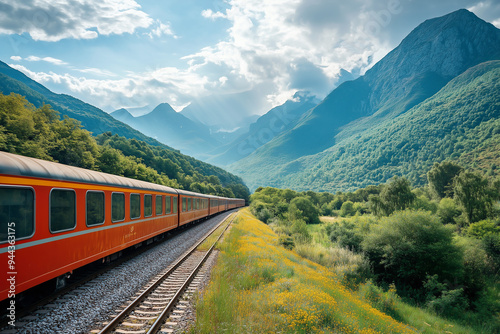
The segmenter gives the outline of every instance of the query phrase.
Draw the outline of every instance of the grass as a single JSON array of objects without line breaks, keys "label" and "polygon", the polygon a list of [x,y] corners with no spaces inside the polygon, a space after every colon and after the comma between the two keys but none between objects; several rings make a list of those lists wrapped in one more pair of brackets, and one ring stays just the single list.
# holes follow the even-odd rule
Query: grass
[{"label": "grass", "polygon": [[198,252],[199,251],[208,251],[226,227],[230,222],[231,220],[231,216],[228,216],[228,217],[225,222],[220,225],[202,244],[197,247]]},{"label": "grass", "polygon": [[338,221],[342,219],[342,217],[337,217],[325,216],[321,216],[320,219],[321,222],[326,223],[332,223]]},{"label": "grass", "polygon": [[220,256],[210,284],[203,297],[198,300],[196,309],[197,319],[190,333],[416,333],[417,329],[402,323],[375,308],[340,283],[341,277],[325,267],[303,258],[293,251],[289,251],[278,245],[278,237],[270,228],[253,217],[247,208],[240,212],[229,234],[220,247]]}]

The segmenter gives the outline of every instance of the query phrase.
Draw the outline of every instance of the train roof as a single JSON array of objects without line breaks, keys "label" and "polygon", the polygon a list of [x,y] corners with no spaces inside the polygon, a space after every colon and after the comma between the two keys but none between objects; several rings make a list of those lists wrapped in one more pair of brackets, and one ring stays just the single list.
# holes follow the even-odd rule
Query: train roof
[{"label": "train roof", "polygon": [[194,192],[183,190],[177,189],[177,192],[182,195],[191,196],[196,196],[200,197],[209,198],[215,197],[215,196],[204,194]]},{"label": "train roof", "polygon": [[155,191],[169,192],[175,194],[178,192],[176,189],[144,181],[137,180],[124,177],[86,169],[38,159],[0,151],[0,174],[4,174],[21,176],[42,178],[95,184],[128,188],[136,188]]}]

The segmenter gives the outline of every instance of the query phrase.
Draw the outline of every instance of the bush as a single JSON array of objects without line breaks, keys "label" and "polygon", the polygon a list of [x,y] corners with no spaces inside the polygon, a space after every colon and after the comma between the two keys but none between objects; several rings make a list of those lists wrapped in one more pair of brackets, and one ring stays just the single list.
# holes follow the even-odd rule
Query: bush
[{"label": "bush", "polygon": [[310,200],[306,197],[296,197],[291,201],[288,209],[289,217],[295,220],[304,220],[306,224],[313,224],[320,223],[319,216],[319,211]]},{"label": "bush", "polygon": [[463,277],[459,286],[463,286],[465,294],[471,301],[475,301],[479,297],[480,292],[484,290],[486,286],[486,282],[485,278],[488,272],[492,272],[493,266],[480,240],[466,237],[456,237],[456,244],[461,247],[464,255],[463,260]]},{"label": "bush", "polygon": [[354,205],[352,201],[347,201],[343,203],[340,210],[340,214],[342,217],[346,217],[355,215],[356,211],[354,208]]},{"label": "bush", "polygon": [[443,291],[441,295],[427,302],[426,307],[440,315],[452,317],[453,316],[458,316],[464,313],[468,307],[468,303],[467,299],[464,295],[462,287],[458,289],[448,290]]},{"label": "bush", "polygon": [[458,208],[454,200],[450,198],[443,198],[439,203],[438,207],[437,214],[440,218],[442,223],[445,224],[452,224],[456,223],[455,219],[459,216],[460,216],[461,212]]},{"label": "bush", "polygon": [[500,269],[500,235],[486,235],[482,240],[483,246],[488,256],[491,260],[493,267],[493,269],[497,274]]},{"label": "bush", "polygon": [[495,222],[491,220],[483,220],[478,222],[470,224],[466,230],[466,234],[471,237],[482,239],[488,235],[500,235],[500,226]]},{"label": "bush", "polygon": [[421,196],[416,197],[414,201],[410,207],[414,210],[420,210],[432,212],[434,214],[436,213],[438,209],[438,205],[433,201],[429,200],[425,195],[421,195]]},{"label": "bush", "polygon": [[407,210],[398,212],[381,220],[378,226],[372,227],[362,242],[362,246],[379,280],[388,284],[394,282],[398,286],[398,290],[421,289],[427,274],[437,274],[444,279],[453,280],[454,277],[460,276],[462,265],[462,254],[459,248],[453,243],[452,232],[441,224],[437,218],[428,212]]},{"label": "bush", "polygon": [[359,289],[359,293],[361,297],[368,301],[373,307],[387,314],[392,315],[396,314],[395,310],[396,302],[398,297],[396,293],[396,288],[394,284],[391,284],[388,291],[384,292],[381,288],[377,286],[369,279],[365,284],[361,285]]},{"label": "bush", "polygon": [[363,239],[361,234],[355,230],[355,225],[346,221],[336,222],[326,227],[327,234],[332,242],[336,242],[340,247],[344,248],[348,248],[358,253],[361,249],[361,243]]},{"label": "bush", "polygon": [[252,202],[250,208],[253,215],[259,220],[265,223],[268,223],[268,220],[273,216],[270,209],[269,210],[268,205],[262,202],[257,200]]},{"label": "bush", "polygon": [[291,237],[287,235],[280,235],[278,241],[280,245],[289,250],[292,250],[295,246],[294,239]]}]

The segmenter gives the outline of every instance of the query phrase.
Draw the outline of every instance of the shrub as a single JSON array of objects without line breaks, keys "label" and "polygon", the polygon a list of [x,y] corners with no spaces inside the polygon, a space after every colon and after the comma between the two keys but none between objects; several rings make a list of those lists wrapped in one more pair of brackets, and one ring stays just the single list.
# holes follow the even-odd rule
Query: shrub
[{"label": "shrub", "polygon": [[356,211],[354,208],[354,205],[352,201],[347,201],[343,203],[340,210],[340,214],[342,217],[346,217],[355,215]]},{"label": "shrub", "polygon": [[483,246],[487,254],[491,260],[492,262],[493,267],[492,269],[497,272],[500,270],[500,235],[490,234],[492,235],[486,235],[482,240]]},{"label": "shrub", "polygon": [[258,200],[252,202],[250,207],[251,211],[256,217],[256,218],[265,223],[269,222],[268,221],[272,216],[272,214],[267,204]]},{"label": "shrub", "polygon": [[304,220],[306,224],[313,224],[320,223],[319,216],[319,211],[310,200],[306,197],[296,197],[291,201],[289,206],[288,211],[290,218],[300,220],[300,219]]},{"label": "shrub", "polygon": [[392,315],[396,314],[395,309],[397,299],[396,288],[394,284],[391,284],[389,289],[386,293],[379,287],[374,284],[370,279],[367,282],[359,287],[359,293],[361,297],[368,301],[372,306],[381,311],[388,314]]},{"label": "shrub", "polygon": [[291,237],[287,235],[280,235],[278,241],[280,245],[289,250],[292,250],[295,246],[294,239]]},{"label": "shrub", "polygon": [[426,306],[435,312],[439,315],[450,316],[455,316],[463,314],[468,307],[468,303],[467,299],[464,295],[462,287],[458,289],[450,290],[443,291],[441,295],[427,302]]},{"label": "shrub", "polygon": [[345,248],[358,252],[361,250],[361,243],[363,239],[361,234],[355,230],[355,225],[346,221],[336,222],[332,224],[327,226],[326,230],[329,237],[332,242],[336,242],[340,247]]},{"label": "shrub", "polygon": [[292,235],[296,243],[303,244],[308,243],[310,242],[312,238],[307,228],[305,221],[301,220],[296,220],[292,222],[291,231],[292,231]]},{"label": "shrub", "polygon": [[468,228],[466,230],[466,234],[471,237],[482,239],[487,235],[500,235],[500,226],[495,222],[491,220],[483,220],[478,222],[470,224]]},{"label": "shrub", "polygon": [[452,224],[456,223],[455,219],[459,216],[460,216],[461,213],[456,204],[454,200],[450,198],[443,198],[439,203],[438,207],[437,214],[440,218],[442,223],[445,224]]},{"label": "shrub", "polygon": [[434,214],[436,213],[438,209],[438,205],[433,201],[429,200],[425,195],[421,195],[421,196],[416,197],[414,201],[411,206],[412,209],[416,210],[420,210],[432,212]]},{"label": "shrub", "polygon": [[437,274],[442,278],[451,280],[460,274],[462,263],[462,254],[459,248],[453,244],[452,232],[441,224],[437,218],[428,212],[407,210],[398,212],[388,217],[383,218],[377,226],[373,226],[362,242],[362,247],[371,263],[378,279],[388,284],[394,282],[399,289],[421,289],[427,274]]}]

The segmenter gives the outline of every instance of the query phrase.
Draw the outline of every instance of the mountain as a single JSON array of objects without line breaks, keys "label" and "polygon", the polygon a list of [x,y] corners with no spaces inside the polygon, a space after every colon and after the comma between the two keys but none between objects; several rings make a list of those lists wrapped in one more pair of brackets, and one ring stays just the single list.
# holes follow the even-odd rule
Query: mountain
[{"label": "mountain", "polygon": [[133,122],[134,121],[134,117],[127,109],[123,108],[121,108],[110,113],[111,116],[116,119],[124,123],[129,124],[129,122]]},{"label": "mountain", "polygon": [[110,116],[110,115],[98,108],[73,97],[68,95],[55,93],[18,71],[12,68],[5,63],[0,61],[0,91],[4,94],[16,93],[26,97],[29,102],[38,107],[44,104],[49,104],[61,114],[80,121],[85,129],[96,135],[109,131],[127,138],[135,138],[146,142],[153,145],[161,146],[171,148],[158,142]]},{"label": "mountain", "polygon": [[[365,174],[355,174],[361,179],[355,180],[345,174],[333,177],[337,183],[333,185],[331,173],[316,174],[320,171],[336,170],[337,161],[345,152],[347,160],[353,164],[345,166],[346,170],[358,170],[363,161],[351,160],[347,157],[358,151],[347,152],[345,144],[356,138],[359,147],[377,148],[373,143],[385,139],[366,135],[375,129],[391,128],[392,124],[437,94],[452,80],[472,67],[487,61],[500,58],[500,30],[466,10],[460,10],[444,16],[426,21],[415,29],[392,51],[362,76],[355,80],[343,83],[331,93],[317,106],[305,114],[292,129],[281,134],[245,158],[231,165],[228,169],[242,176],[251,188],[263,185],[300,189],[339,190],[368,182],[382,182],[396,173],[407,176],[409,171],[402,168],[403,163],[413,164],[416,157],[408,156],[393,168],[388,168],[392,158],[390,154],[380,161],[385,168],[381,177],[371,178]],[[364,158],[373,156],[373,151],[366,151],[361,154]],[[452,151],[440,156],[441,160],[454,155]],[[367,147],[360,144],[360,138],[368,141]],[[422,179],[413,175],[412,181],[418,182]],[[415,154],[421,154],[420,147],[415,149]],[[421,128],[434,124],[421,123]],[[489,103],[496,103],[494,96]],[[384,135],[396,136],[397,132]]]},{"label": "mountain", "polygon": [[152,110],[150,113],[137,117],[132,116],[126,109],[119,109],[110,114],[117,119],[125,123],[147,135],[152,137],[163,143],[167,144],[180,150],[185,154],[192,155],[201,158],[205,157],[208,151],[214,149],[219,143],[212,137],[208,128],[202,124],[192,121],[180,113],[176,112],[168,103],[162,103]]},{"label": "mountain", "polygon": [[382,183],[394,175],[406,176],[416,187],[426,184],[426,172],[431,168],[433,163],[451,159],[467,168],[496,175],[500,174],[500,85],[500,61],[490,61],[475,66],[452,80],[436,94],[399,117],[377,125],[359,135],[353,136],[319,154],[300,158],[283,166],[279,174],[269,175],[270,182],[279,182],[280,186],[304,190],[311,189],[327,191],[356,189],[372,184]]},{"label": "mountain", "polygon": [[299,92],[294,95],[292,99],[287,101],[283,104],[272,109],[262,116],[258,118],[256,122],[252,123],[247,131],[229,144],[220,148],[215,152],[211,152],[217,154],[207,161],[219,165],[227,165],[246,157],[260,147],[265,144],[284,131],[288,130],[294,126],[296,121],[307,111],[316,106],[320,102],[316,97],[307,95],[308,94]]}]

